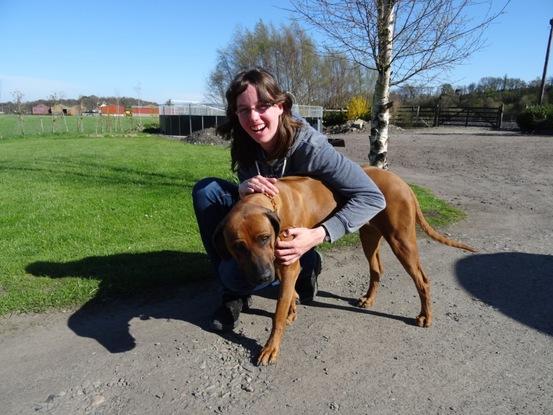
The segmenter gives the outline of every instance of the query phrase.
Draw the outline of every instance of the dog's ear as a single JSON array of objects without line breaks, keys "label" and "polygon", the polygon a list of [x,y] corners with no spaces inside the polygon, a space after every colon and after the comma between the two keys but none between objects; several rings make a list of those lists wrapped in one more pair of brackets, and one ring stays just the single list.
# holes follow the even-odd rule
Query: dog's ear
[{"label": "dog's ear", "polygon": [[223,232],[226,222],[226,218],[220,222],[216,228],[212,237],[212,243],[217,253],[221,259],[230,259],[231,256],[226,245]]},{"label": "dog's ear", "polygon": [[277,212],[269,211],[266,214],[272,225],[274,229],[275,235],[277,238],[280,232],[280,219],[276,213]]}]

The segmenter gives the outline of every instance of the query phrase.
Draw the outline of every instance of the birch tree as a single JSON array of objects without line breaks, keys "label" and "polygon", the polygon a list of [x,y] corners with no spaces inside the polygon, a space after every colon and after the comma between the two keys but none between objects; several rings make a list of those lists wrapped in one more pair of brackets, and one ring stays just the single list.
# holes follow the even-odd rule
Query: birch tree
[{"label": "birch tree", "polygon": [[292,10],[309,24],[320,30],[326,36],[331,47],[345,54],[356,63],[378,73],[372,104],[369,160],[370,164],[384,169],[388,168],[388,132],[391,105],[390,88],[408,81],[423,81],[436,76],[438,71],[444,72],[464,60],[471,54],[482,47],[484,42],[483,33],[490,23],[501,14],[509,0],[505,0],[501,7],[494,7],[493,0],[291,0]]}]

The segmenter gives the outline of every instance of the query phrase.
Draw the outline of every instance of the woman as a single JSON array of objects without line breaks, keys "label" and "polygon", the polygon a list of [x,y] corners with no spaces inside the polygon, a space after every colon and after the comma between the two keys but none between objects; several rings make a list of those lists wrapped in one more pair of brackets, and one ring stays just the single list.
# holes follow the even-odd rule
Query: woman
[{"label": "woman", "polygon": [[359,165],[348,159],[332,147],[325,136],[316,131],[303,120],[293,116],[291,111],[293,102],[290,94],[283,92],[272,75],[263,69],[257,68],[241,72],[235,77],[226,93],[227,105],[227,122],[219,128],[218,133],[231,140],[231,167],[238,174],[239,185],[216,178],[206,178],[197,183],[193,190],[194,206],[202,240],[207,253],[223,286],[223,299],[221,307],[215,313],[212,324],[215,330],[227,330],[235,327],[241,310],[248,306],[249,295],[265,286],[250,287],[241,276],[234,261],[221,261],[212,245],[211,238],[217,225],[239,199],[250,193],[263,192],[271,196],[279,193],[275,183],[279,177],[294,175],[308,176],[321,180],[346,201],[342,208],[320,226],[313,229],[295,228],[288,230],[292,240],[277,241],[275,251],[276,259],[287,265],[299,259],[302,268],[296,287],[302,303],[310,302],[317,293],[317,278],[321,266],[319,254],[313,248],[325,241],[334,242],[346,234],[357,230],[385,207],[383,195]]}]

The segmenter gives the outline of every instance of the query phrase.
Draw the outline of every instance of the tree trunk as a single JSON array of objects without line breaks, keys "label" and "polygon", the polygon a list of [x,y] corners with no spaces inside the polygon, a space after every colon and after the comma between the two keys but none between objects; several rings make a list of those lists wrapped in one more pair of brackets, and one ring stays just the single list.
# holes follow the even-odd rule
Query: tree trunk
[{"label": "tree trunk", "polygon": [[395,0],[378,0],[378,26],[380,32],[378,38],[378,76],[373,99],[371,118],[371,130],[369,139],[370,145],[370,151],[368,157],[371,165],[384,169],[388,168],[387,154],[388,140],[388,131],[390,115],[390,108],[392,104],[389,100],[391,69],[392,47],[392,43],[395,19]]}]

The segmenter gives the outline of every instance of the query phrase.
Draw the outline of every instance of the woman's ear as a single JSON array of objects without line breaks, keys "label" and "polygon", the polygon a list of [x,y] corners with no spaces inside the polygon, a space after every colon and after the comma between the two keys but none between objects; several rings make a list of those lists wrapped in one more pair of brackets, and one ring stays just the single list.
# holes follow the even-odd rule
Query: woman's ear
[{"label": "woman's ear", "polygon": [[283,103],[279,103],[275,104],[275,105],[277,109],[277,112],[278,116],[282,115],[284,111],[284,107]]}]

